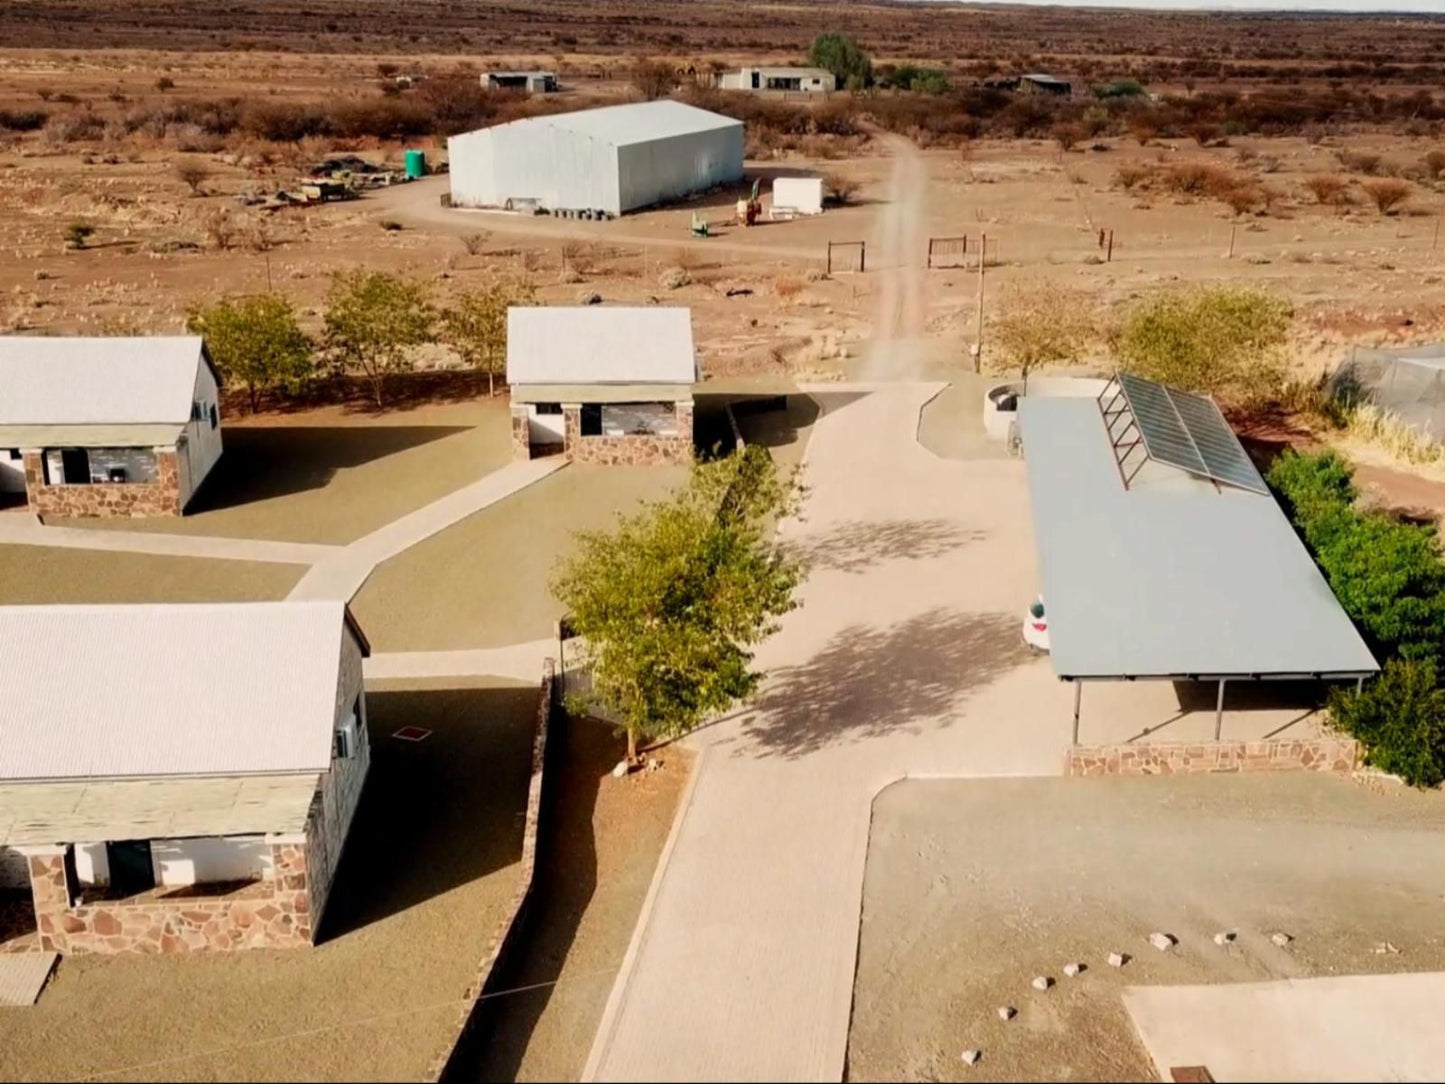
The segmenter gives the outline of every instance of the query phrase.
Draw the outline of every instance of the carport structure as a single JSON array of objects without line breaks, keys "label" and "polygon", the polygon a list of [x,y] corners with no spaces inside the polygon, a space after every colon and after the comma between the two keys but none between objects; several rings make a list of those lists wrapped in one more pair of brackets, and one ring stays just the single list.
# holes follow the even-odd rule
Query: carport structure
[{"label": "carport structure", "polygon": [[1088,681],[1170,680],[1217,683],[1215,738],[1219,740],[1227,682],[1302,679],[1360,682],[1379,666],[1213,401],[1121,373],[1096,397],[1026,397],[1019,412],[1053,666],[1058,678],[1075,683],[1072,744],[1078,745],[1082,685]]}]

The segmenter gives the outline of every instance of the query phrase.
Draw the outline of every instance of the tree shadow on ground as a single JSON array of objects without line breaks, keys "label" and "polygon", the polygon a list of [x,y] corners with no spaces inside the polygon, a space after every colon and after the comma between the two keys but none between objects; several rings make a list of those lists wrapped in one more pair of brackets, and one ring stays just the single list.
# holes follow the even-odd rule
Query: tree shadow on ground
[{"label": "tree shadow on ground", "polygon": [[[367,712],[372,761],[320,929],[324,940],[343,936],[519,861],[539,690],[521,686],[434,689],[368,693]],[[391,735],[408,724],[433,731],[423,742],[406,742]]]},{"label": "tree shadow on ground", "polygon": [[789,552],[810,568],[853,573],[860,573],[884,561],[936,559],[969,544],[986,540],[990,532],[977,529],[964,529],[953,521],[941,518],[905,519],[882,522],[860,520],[847,522],[817,535],[808,535],[788,545]]},{"label": "tree shadow on ground", "polygon": [[246,426],[229,428],[224,433],[224,451],[187,510],[188,515],[220,510],[326,487],[340,470],[357,467],[468,430],[466,426],[348,426],[326,427],[284,426]]},{"label": "tree shadow on ground", "polygon": [[822,410],[813,396],[799,393],[768,395],[721,393],[701,393],[694,397],[694,443],[699,454],[708,457],[730,453],[735,445],[735,438],[725,412],[730,407],[744,441],[772,449],[792,445],[800,439],[800,430],[814,425]]},{"label": "tree shadow on ground", "polygon": [[519,948],[500,959],[491,984],[497,989],[518,991],[482,1003],[454,1061],[457,1079],[496,1081],[516,1080],[535,1028],[551,1000],[584,915],[597,887],[597,859],[593,820],[601,781],[625,754],[625,739],[612,726],[593,719],[564,717],[553,723],[548,772],[538,844],[538,863],[531,901],[515,943]]},{"label": "tree shadow on ground", "polygon": [[1022,642],[1017,617],[995,613],[963,613],[936,608],[883,630],[858,624],[840,631],[808,662],[776,671],[744,720],[743,729],[759,753],[794,758],[837,744],[904,732],[917,733],[924,723],[947,715],[962,701],[1031,657]]}]

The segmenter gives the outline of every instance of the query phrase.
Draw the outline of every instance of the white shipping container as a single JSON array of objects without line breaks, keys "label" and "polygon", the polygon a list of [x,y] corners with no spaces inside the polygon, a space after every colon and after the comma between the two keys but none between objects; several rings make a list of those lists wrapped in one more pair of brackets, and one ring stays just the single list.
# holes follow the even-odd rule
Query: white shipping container
[{"label": "white shipping container", "polygon": [[779,177],[773,181],[772,204],[774,210],[787,208],[798,214],[814,215],[822,213],[823,205],[822,178],[791,178]]}]

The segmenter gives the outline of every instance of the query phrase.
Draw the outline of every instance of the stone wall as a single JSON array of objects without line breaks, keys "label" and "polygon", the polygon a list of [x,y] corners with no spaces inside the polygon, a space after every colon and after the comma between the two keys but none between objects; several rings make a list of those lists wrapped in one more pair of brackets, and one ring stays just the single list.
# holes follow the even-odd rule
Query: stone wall
[{"label": "stone wall", "polygon": [[43,454],[40,450],[24,450],[23,456],[30,512],[40,516],[71,517],[123,517],[181,515],[180,479],[175,449],[156,449],[157,481],[149,483],[50,485],[45,482]]},{"label": "stone wall", "polygon": [[1073,747],[1067,755],[1066,774],[1073,776],[1191,774],[1217,772],[1302,770],[1348,773],[1356,767],[1359,747],[1353,738],[1323,737],[1307,740],[1225,741],[1221,742],[1138,744]]},{"label": "stone wall", "polygon": [[514,459],[531,459],[531,451],[529,416],[528,409],[525,404],[512,406],[510,411],[511,417],[511,440]]},{"label": "stone wall", "polygon": [[189,895],[185,889],[159,888],[122,900],[98,899],[71,907],[63,849],[29,855],[29,874],[41,950],[64,953],[183,952],[253,948],[289,948],[310,944],[312,931],[304,844],[272,844],[275,880],[251,884],[222,896]]},{"label": "stone wall", "polygon": [[[306,832],[310,900],[313,925],[319,925],[369,769],[370,751],[363,698],[360,717],[357,721],[358,744],[353,758],[333,758],[309,809]],[[342,638],[338,684],[334,716],[336,729],[345,721],[358,698],[363,696],[363,658],[360,646],[350,628],[345,626]]]},{"label": "stone wall", "polygon": [[523,835],[520,873],[507,911],[498,925],[479,964],[474,981],[464,994],[464,1003],[444,1048],[432,1062],[426,1079],[434,1084],[444,1078],[461,1045],[477,1027],[481,1007],[488,1003],[482,999],[497,971],[497,965],[523,924],[522,920],[530,901],[537,860],[537,848],[542,812],[550,722],[557,696],[554,660],[549,658],[544,661],[540,690]]},{"label": "stone wall", "polygon": [[580,405],[567,405],[563,407],[565,430],[564,452],[573,462],[606,465],[687,465],[694,458],[693,435],[693,403],[687,402],[675,404],[678,433],[673,436],[644,435],[602,436],[582,436],[580,430]]}]

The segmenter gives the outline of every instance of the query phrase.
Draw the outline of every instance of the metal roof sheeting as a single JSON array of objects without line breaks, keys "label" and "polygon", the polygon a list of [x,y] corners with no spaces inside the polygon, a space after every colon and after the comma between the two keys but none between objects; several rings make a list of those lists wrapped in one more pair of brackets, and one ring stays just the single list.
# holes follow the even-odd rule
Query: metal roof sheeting
[{"label": "metal roof sheeting", "polygon": [[743,126],[741,121],[673,100],[660,100],[648,102],[633,103],[527,118],[509,122],[507,126],[532,126],[557,128],[615,146],[621,146],[667,139],[696,133]]},{"label": "metal roof sheeting", "polygon": [[1376,662],[1272,496],[1232,488],[1220,490],[1177,469],[1154,462],[1153,469],[1174,474],[1176,484],[1123,485],[1098,404],[1093,398],[1023,398],[1019,416],[1030,487],[1038,559],[1055,672],[1065,678],[1368,674],[1379,670]]},{"label": "metal roof sheeting", "polygon": [[689,308],[681,307],[579,307],[516,307],[508,312],[507,379],[508,385],[667,384],[691,385],[698,379]]},{"label": "metal roof sheeting", "polygon": [[14,337],[0,337],[0,426],[184,424],[190,419],[198,368],[203,362],[203,340],[198,336],[98,337]]},{"label": "metal roof sheeting", "polygon": [[120,839],[157,839],[303,833],[320,777],[317,773],[270,776],[93,781],[87,782],[0,784],[0,846],[47,845]]},{"label": "metal roof sheeting", "polygon": [[338,601],[289,601],[257,603],[0,607],[0,780],[41,780],[192,775],[232,775],[327,770],[331,759],[345,604]]}]

